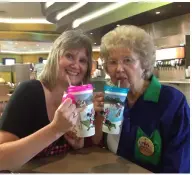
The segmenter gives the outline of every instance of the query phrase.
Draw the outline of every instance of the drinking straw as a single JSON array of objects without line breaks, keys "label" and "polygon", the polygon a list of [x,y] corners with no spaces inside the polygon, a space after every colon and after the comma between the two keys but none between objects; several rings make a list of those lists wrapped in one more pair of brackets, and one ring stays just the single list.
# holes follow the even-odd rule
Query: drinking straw
[{"label": "drinking straw", "polygon": [[67,80],[70,87],[71,85],[71,80],[70,80],[68,75],[66,73]]},{"label": "drinking straw", "polygon": [[118,80],[118,87],[120,87],[120,80]]}]

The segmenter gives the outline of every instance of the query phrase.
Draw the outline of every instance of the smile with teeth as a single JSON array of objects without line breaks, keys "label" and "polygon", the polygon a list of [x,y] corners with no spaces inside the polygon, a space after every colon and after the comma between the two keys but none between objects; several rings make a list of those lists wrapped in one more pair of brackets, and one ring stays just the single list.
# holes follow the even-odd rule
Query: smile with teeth
[{"label": "smile with teeth", "polygon": [[66,69],[67,74],[73,76],[77,76],[79,73],[67,70]]}]

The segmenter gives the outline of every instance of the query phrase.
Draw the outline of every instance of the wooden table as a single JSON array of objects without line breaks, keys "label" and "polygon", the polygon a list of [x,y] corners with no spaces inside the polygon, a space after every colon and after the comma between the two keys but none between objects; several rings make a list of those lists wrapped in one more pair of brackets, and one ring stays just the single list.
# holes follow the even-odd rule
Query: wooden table
[{"label": "wooden table", "polygon": [[14,173],[151,173],[151,172],[141,167],[114,154],[110,152],[103,148],[93,147],[92,148],[88,148],[70,152],[65,156],[59,155],[61,156],[55,156],[47,158],[33,160],[28,163]]}]

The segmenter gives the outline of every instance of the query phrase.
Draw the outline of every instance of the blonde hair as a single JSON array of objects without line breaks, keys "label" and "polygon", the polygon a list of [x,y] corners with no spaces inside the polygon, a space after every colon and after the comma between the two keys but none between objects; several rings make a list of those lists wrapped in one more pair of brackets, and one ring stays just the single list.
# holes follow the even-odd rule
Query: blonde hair
[{"label": "blonde hair", "polygon": [[82,30],[69,30],[64,32],[55,40],[55,41],[49,54],[46,65],[45,64],[44,68],[39,77],[39,80],[50,90],[56,86],[56,83],[58,75],[59,68],[58,61],[61,56],[63,56],[66,51],[70,49],[74,49],[85,48],[87,53],[86,53],[88,57],[88,67],[86,75],[84,78],[83,82],[86,83],[90,80],[92,65],[92,42],[90,38],[84,34]]},{"label": "blonde hair", "polygon": [[[101,41],[100,52],[101,58],[103,58],[105,62],[107,61],[109,54],[109,50],[115,48],[128,48],[131,52],[132,56],[134,56],[140,60],[141,66],[143,70],[144,68],[144,79],[148,79],[151,75],[153,71],[155,60],[155,48],[152,37],[144,30],[138,27],[131,25],[125,25],[117,27],[115,29],[109,32],[103,36]],[[105,65],[105,70],[106,68],[106,63]]]}]

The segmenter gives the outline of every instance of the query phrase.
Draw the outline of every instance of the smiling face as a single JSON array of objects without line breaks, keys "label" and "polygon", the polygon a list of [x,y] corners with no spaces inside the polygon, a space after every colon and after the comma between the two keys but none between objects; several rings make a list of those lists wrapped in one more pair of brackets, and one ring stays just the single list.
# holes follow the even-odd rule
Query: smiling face
[{"label": "smiling face", "polygon": [[65,52],[63,56],[59,58],[58,63],[59,61],[59,72],[58,77],[59,81],[67,83],[68,82],[67,79],[66,75],[68,75],[72,85],[77,85],[81,83],[86,75],[88,68],[88,59],[85,48],[80,48],[82,49],[71,49]]},{"label": "smiling face", "polygon": [[132,88],[134,88],[142,78],[143,68],[142,70],[141,65],[139,59],[135,57],[133,57],[129,49],[127,48],[114,48],[109,50],[109,55],[108,59],[106,63],[106,68],[107,72],[111,78],[111,80],[113,83],[117,85],[118,83],[118,81],[119,79],[121,83],[121,87]]}]

